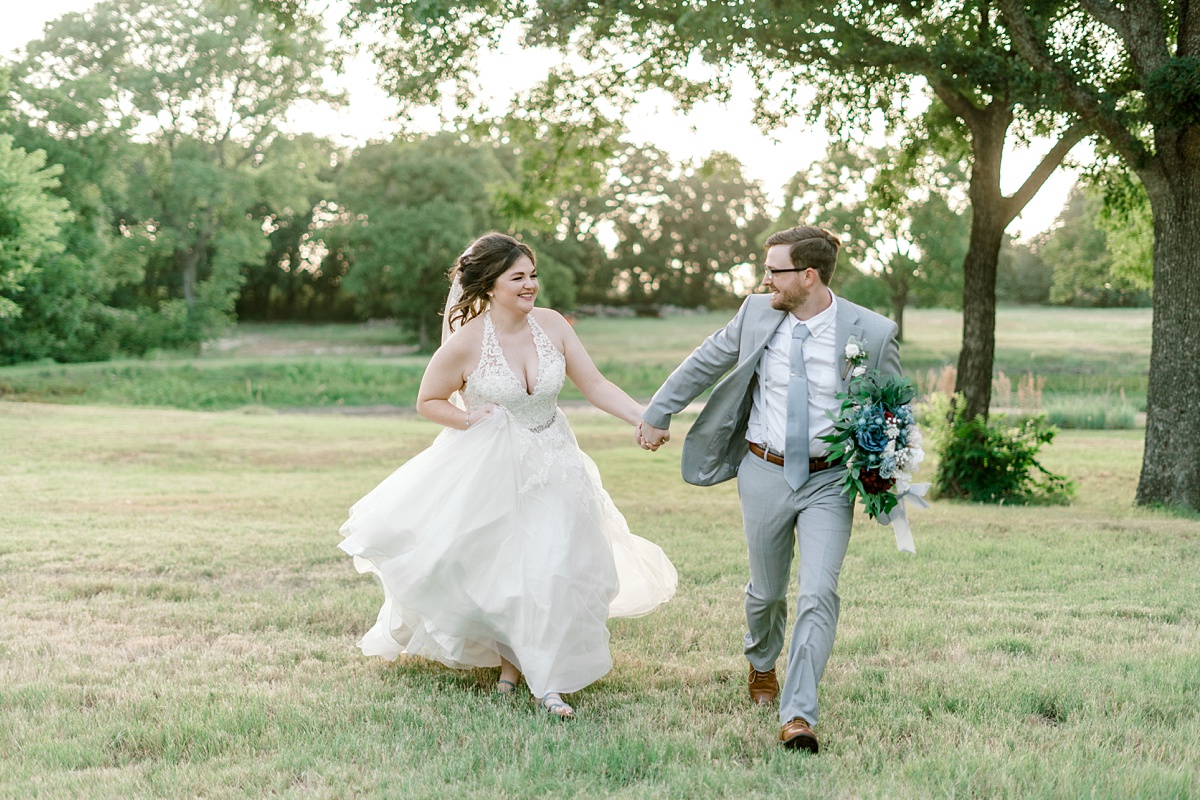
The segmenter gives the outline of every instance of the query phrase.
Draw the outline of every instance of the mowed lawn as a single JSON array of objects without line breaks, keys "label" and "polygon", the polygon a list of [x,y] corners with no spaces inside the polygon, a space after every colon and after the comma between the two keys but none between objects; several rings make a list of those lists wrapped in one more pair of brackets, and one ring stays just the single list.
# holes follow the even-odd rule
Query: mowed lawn
[{"label": "mowed lawn", "polygon": [[897,554],[890,530],[859,518],[843,573],[839,638],[822,684],[821,756],[781,751],[775,713],[751,709],[745,696],[741,596],[746,570],[735,485],[689,488],[677,475],[682,419],[674,443],[652,455],[634,448],[628,426],[592,413],[573,412],[572,423],[634,530],[661,544],[680,570],[679,595],[653,616],[611,623],[615,670],[571,699],[580,717],[567,725],[550,719],[527,700],[493,696],[494,670],[455,672],[434,664],[366,659],[353,646],[377,613],[381,592],[334,547],[348,506],[434,437],[437,428],[417,419],[257,414],[0,403],[0,797],[274,797],[337,798],[582,797],[1012,797],[1189,798],[1200,794],[1200,520],[1133,508],[1142,432],[1062,432],[1046,455],[1047,466],[1079,482],[1078,500],[1070,507],[990,507],[941,502],[913,515],[918,554]]}]

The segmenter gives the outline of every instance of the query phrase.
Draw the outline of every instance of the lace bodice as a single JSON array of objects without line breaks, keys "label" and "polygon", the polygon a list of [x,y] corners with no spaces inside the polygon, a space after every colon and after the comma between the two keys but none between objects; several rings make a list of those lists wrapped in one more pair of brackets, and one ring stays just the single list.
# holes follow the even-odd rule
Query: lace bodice
[{"label": "lace bodice", "polygon": [[557,399],[565,380],[565,358],[555,347],[531,313],[527,317],[537,352],[538,366],[536,381],[532,394],[528,393],[522,380],[512,369],[499,344],[489,311],[485,311],[483,323],[484,328],[480,358],[477,367],[467,378],[463,396],[470,410],[491,403],[505,407],[517,421],[531,430],[538,431],[548,428],[556,417]]}]

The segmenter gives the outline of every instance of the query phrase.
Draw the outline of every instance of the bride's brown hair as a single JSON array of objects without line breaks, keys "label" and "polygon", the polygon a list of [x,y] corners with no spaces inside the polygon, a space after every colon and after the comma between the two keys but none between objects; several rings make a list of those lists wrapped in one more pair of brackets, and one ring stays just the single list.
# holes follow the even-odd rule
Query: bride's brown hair
[{"label": "bride's brown hair", "polygon": [[459,280],[462,292],[460,300],[450,307],[447,313],[450,331],[454,330],[481,313],[489,302],[488,296],[499,277],[524,255],[536,266],[536,257],[529,247],[511,236],[494,231],[482,235],[472,242],[457,259],[455,265],[449,272],[450,281]]}]

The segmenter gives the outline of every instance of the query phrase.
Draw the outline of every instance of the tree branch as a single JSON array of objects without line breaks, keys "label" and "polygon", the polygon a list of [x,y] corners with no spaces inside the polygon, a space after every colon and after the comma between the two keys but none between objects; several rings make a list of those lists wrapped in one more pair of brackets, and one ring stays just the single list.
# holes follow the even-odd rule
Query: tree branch
[{"label": "tree branch", "polygon": [[1077,122],[1068,129],[1014,194],[1004,199],[1001,206],[1003,219],[1006,226],[1017,216],[1039,190],[1048,178],[1061,163],[1071,149],[1089,133],[1089,126]]},{"label": "tree branch", "polygon": [[1179,30],[1175,56],[1179,58],[1200,56],[1200,3],[1193,0],[1177,0],[1179,23]]},{"label": "tree branch", "polygon": [[979,109],[971,102],[937,71],[930,71],[925,76],[934,92],[950,111],[961,119],[973,133],[980,113]]},{"label": "tree branch", "polygon": [[1149,154],[1145,145],[1130,132],[1116,114],[1106,109],[1095,91],[1083,84],[1060,62],[1054,59],[1034,31],[1030,21],[1025,12],[1022,0],[998,0],[1006,25],[1016,49],[1034,68],[1050,76],[1064,97],[1065,105],[1085,122],[1104,136],[1128,163],[1135,165],[1143,163]]}]

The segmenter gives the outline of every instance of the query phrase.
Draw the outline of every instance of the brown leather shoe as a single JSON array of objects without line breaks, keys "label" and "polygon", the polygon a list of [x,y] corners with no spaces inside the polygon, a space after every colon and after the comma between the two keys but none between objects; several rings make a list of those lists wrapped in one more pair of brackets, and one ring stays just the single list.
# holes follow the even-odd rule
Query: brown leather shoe
[{"label": "brown leather shoe", "polygon": [[802,749],[814,754],[818,753],[818,740],[806,720],[800,717],[795,717],[782,727],[780,740],[784,747],[790,749]]},{"label": "brown leather shoe", "polygon": [[779,689],[774,668],[765,672],[759,672],[751,666],[749,674],[749,693],[751,701],[760,706],[769,706],[774,704],[777,698]]}]

